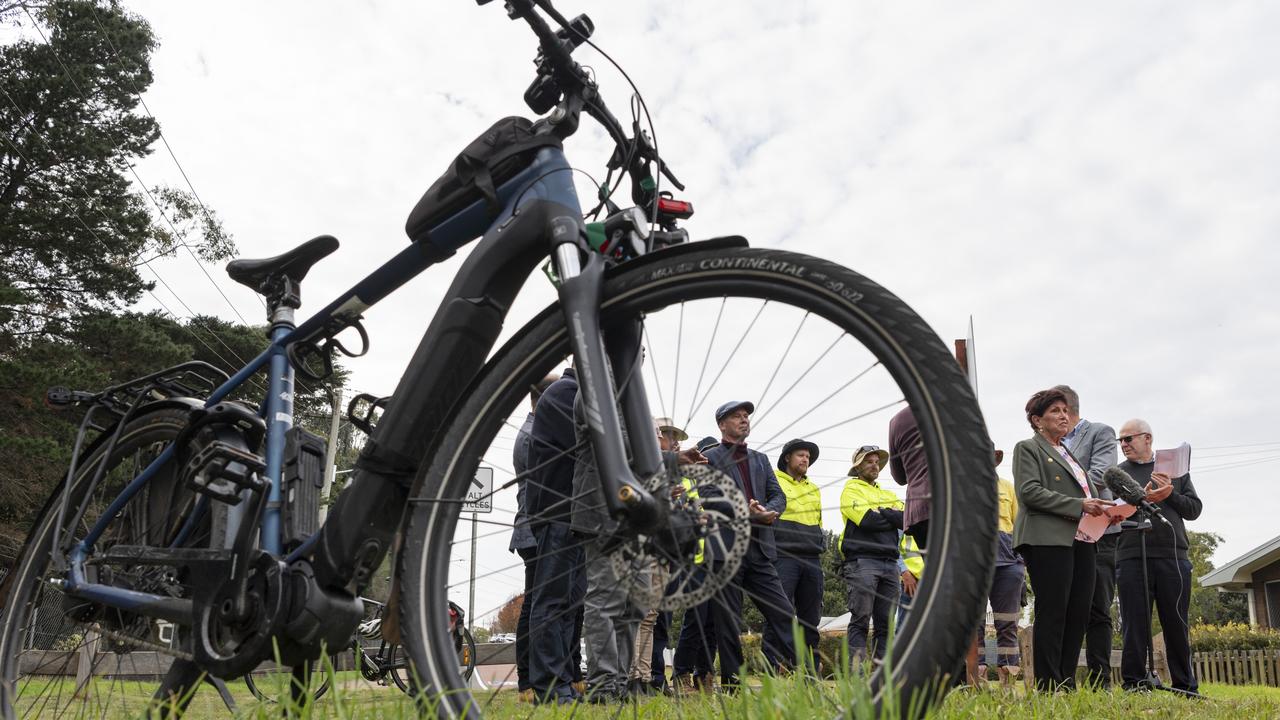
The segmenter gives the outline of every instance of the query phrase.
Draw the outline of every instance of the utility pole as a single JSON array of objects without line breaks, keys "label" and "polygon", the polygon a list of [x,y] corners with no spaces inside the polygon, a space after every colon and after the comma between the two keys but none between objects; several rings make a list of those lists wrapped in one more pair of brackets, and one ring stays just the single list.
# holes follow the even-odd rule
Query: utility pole
[{"label": "utility pole", "polygon": [[328,392],[332,408],[331,421],[326,451],[323,486],[321,494],[322,504],[319,515],[320,524],[327,518],[329,496],[336,474],[336,454],[341,415],[342,392],[330,389]]},{"label": "utility pole", "polygon": [[468,626],[469,630],[474,631],[475,616],[474,612],[475,602],[475,583],[477,552],[477,534],[478,522],[477,513],[472,512],[472,525],[469,590],[468,621]]}]

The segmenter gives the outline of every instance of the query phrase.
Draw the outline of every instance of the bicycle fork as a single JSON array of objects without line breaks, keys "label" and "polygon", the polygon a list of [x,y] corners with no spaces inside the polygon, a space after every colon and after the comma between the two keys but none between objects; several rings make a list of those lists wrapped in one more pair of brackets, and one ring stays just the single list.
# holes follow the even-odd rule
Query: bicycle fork
[{"label": "bicycle fork", "polygon": [[[653,422],[642,379],[642,320],[631,317],[607,329],[601,327],[602,293],[606,259],[598,253],[589,253],[586,265],[582,266],[579,239],[581,219],[558,215],[549,221],[554,260],[561,283],[558,293],[569,334],[582,404],[606,505],[613,519],[625,520],[633,527],[651,529],[663,516],[654,497],[635,480],[656,474],[662,462],[655,433],[649,430]],[[630,463],[622,432],[623,420],[629,429]]]}]

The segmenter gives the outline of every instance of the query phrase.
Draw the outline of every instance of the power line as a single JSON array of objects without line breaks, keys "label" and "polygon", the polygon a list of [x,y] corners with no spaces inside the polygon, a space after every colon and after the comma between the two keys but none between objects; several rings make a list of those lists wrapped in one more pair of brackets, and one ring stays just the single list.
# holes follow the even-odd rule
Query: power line
[{"label": "power line", "polygon": [[[86,103],[90,103],[89,98],[47,38],[39,24],[29,10],[24,6],[24,11],[33,24],[35,29],[45,43],[54,59],[67,75],[67,79]],[[140,177],[132,163],[126,160],[126,164],[134,178],[155,207],[159,215],[171,229],[176,240],[180,239],[181,235],[152,193]],[[232,303],[220,286],[208,272],[201,261],[185,243],[180,243],[195,260],[198,267],[226,302],[239,319],[246,325],[251,325]],[[135,87],[133,94],[142,100]],[[201,203],[207,218],[209,218],[208,212]],[[156,120],[157,130],[160,124]]]},{"label": "power line", "polygon": [[[61,59],[45,35],[34,17],[27,8],[24,7],[24,11],[32,22],[37,32],[48,47],[54,58],[67,75],[68,79],[81,97],[86,103],[90,103],[90,100],[78,83],[73,78],[69,69]],[[215,288],[235,313],[246,326],[252,326],[239,312],[231,302],[218,284],[209,273],[208,273],[203,264],[190,248],[184,243],[180,243],[196,261],[197,266],[206,277],[213,284]],[[137,172],[134,168],[132,164],[126,161],[126,164],[142,189],[151,200],[157,211],[169,226],[174,233],[176,240],[179,233],[173,223],[163,211],[159,204],[141,179]],[[179,303],[191,313],[191,318],[194,319],[196,315],[182,298],[163,279],[155,269],[151,267],[148,260],[143,262],[147,267],[166,288],[172,293]],[[243,365],[248,364],[215,333],[213,335],[215,339]],[[314,394],[315,391],[299,380],[295,380],[295,384],[307,394]],[[6,91],[6,96],[15,109],[21,114],[22,110]],[[211,219],[206,208],[201,204],[202,210],[204,210],[207,219]],[[100,208],[98,208],[99,214],[103,215],[104,219],[110,220]],[[112,47],[114,51],[114,45],[111,43],[104,30],[104,37]],[[77,219],[88,229],[87,225],[77,214]],[[142,100],[140,94],[138,94],[135,87],[134,93],[138,98],[141,103]],[[40,138],[51,151],[52,149],[44,139]],[[185,170],[184,172],[179,165],[180,170],[186,178]],[[159,132],[159,124],[157,120],[157,129]],[[102,242],[100,236],[98,241]],[[262,302],[260,296],[258,301]],[[153,297],[155,297],[154,293],[151,293]],[[153,121],[155,119],[153,115],[152,117]],[[147,114],[150,115],[149,109]],[[14,146],[15,151],[18,149]],[[99,27],[103,27],[98,23]],[[18,155],[22,155],[20,151]],[[175,163],[176,161],[176,157],[174,157]],[[199,203],[199,199],[197,196],[197,200]],[[104,242],[104,247],[107,247]],[[232,364],[228,363],[229,367]]]},{"label": "power line", "polygon": [[[156,278],[192,316],[193,321],[196,315],[177,293],[150,264],[150,260],[142,262]],[[227,360],[194,332],[190,323],[185,325],[179,324],[183,328],[222,362],[232,369],[236,366]],[[111,248],[85,220],[80,214],[73,209],[72,214],[81,225],[110,253]],[[208,331],[242,366],[248,364],[215,333]],[[5,137],[6,142],[25,162],[32,163],[12,139]],[[178,318],[155,294],[153,290],[147,289],[149,293],[171,317]],[[0,88],[16,111],[20,114],[24,114],[22,110],[7,92]],[[38,138],[51,152],[53,148],[36,133],[32,136]],[[250,379],[264,394],[268,391],[257,381]],[[112,220],[98,207],[99,214],[110,224]]]},{"label": "power line", "polygon": [[[211,227],[216,225],[211,214],[195,189],[184,168],[179,161],[165,136],[158,120],[150,110],[138,88],[130,81],[129,85],[146,114],[156,122],[157,130],[160,139],[177,168],[188,188],[200,207],[207,221]],[[121,54],[106,29],[102,24],[95,8],[91,5],[90,9],[95,23],[101,31],[104,38],[114,54],[119,58]],[[255,293],[254,297],[258,299],[263,308],[268,309],[264,300]],[[200,262],[192,252],[193,258]]]}]

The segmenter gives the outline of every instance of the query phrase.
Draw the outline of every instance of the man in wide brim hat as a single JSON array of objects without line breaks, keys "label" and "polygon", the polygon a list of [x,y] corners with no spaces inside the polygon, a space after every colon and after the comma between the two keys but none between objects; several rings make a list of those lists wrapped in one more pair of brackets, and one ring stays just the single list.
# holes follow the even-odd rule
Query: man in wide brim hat
[{"label": "man in wide brim hat", "polygon": [[802,449],[809,451],[809,465],[810,467],[815,463],[819,455],[819,448],[815,443],[801,439],[794,439],[787,442],[782,448],[777,461],[777,469],[784,471],[788,470],[787,459],[792,452]]},{"label": "man in wide brim hat", "polygon": [[669,434],[677,441],[682,442],[688,439],[688,434],[683,430],[676,426],[671,418],[665,417],[655,417],[654,421],[658,434]]},{"label": "man in wide brim hat", "polygon": [[855,451],[852,459],[853,465],[849,473],[851,475],[856,475],[858,466],[860,466],[868,455],[874,454],[878,454],[880,459],[880,468],[884,468],[888,461],[890,455],[888,451],[873,445],[867,445],[861,447]]}]

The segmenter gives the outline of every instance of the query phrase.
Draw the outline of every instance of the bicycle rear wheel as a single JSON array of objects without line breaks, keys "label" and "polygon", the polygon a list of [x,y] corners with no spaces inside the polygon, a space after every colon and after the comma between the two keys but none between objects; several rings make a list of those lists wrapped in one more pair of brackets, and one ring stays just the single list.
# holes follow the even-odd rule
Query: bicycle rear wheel
[{"label": "bicycle rear wheel", "polygon": [[[726,400],[753,402],[751,446],[766,451],[771,466],[783,442],[799,436],[823,447],[813,480],[822,488],[824,523],[829,530],[843,530],[838,485],[846,477],[844,459],[863,443],[884,445],[890,416],[908,406],[917,423],[930,474],[930,532],[925,571],[908,619],[893,639],[887,664],[845,678],[859,684],[875,706],[919,713],[942,694],[942,676],[957,666],[981,617],[993,561],[997,491],[990,442],[972,392],[952,355],[925,323],[893,294],[853,271],[819,259],[776,250],[692,246],[676,252],[661,252],[614,270],[606,280],[601,306],[603,328],[637,320],[643,322],[645,359],[642,371],[653,415],[669,418],[692,435],[720,437],[712,411]],[[503,512],[487,521],[491,545],[506,546],[519,480],[538,481],[511,472],[511,448],[531,389],[569,353],[569,333],[558,305],[535,318],[490,360],[458,407],[429,464],[424,464],[413,499],[399,567],[404,631],[420,684],[443,715],[475,717],[484,709],[467,694],[443,613],[449,594],[468,583],[460,562],[470,537],[470,528],[459,524],[461,502],[482,464],[501,474],[492,503]],[[517,561],[496,569],[491,568],[478,578],[487,597],[502,586],[495,579],[510,577],[502,597],[522,590]],[[570,588],[570,605],[548,603],[560,616],[540,616],[535,601],[530,638],[574,611],[581,612],[583,598]],[[731,591],[741,593],[739,573],[705,601],[723,612]],[[622,564],[614,565],[613,584],[632,588],[648,586]],[[590,539],[560,544],[556,553],[580,552]],[[650,480],[654,487],[675,487],[680,474]],[[551,670],[566,687],[574,674],[557,666]],[[532,587],[548,598],[566,588]],[[604,588],[597,552],[595,590]],[[592,565],[579,562],[574,572],[592,574]],[[476,609],[480,618],[499,610],[498,606]],[[849,695],[837,693],[831,702],[847,703]],[[560,447],[552,458],[579,450]],[[588,623],[597,622],[595,607],[587,612]]]},{"label": "bicycle rear wheel", "polygon": [[[107,430],[79,461],[76,475],[53,494],[37,520],[14,567],[5,580],[4,606],[0,611],[0,710],[6,718],[90,716],[121,712],[131,716],[146,708],[153,696],[166,699],[172,693],[186,694],[174,658],[186,652],[182,645],[185,628],[127,612],[95,605],[67,596],[54,581],[62,575],[52,564],[50,552],[62,502],[67,502],[60,537],[83,537],[123,487],[168,445],[186,424],[189,408],[171,407],[141,412],[123,428],[114,450],[107,455]],[[172,461],[120,511],[96,546],[95,558],[101,558],[114,546],[169,547],[179,540],[182,547],[211,547],[211,513],[204,511],[186,523],[197,507],[197,496],[179,481]],[[101,583],[186,598],[190,592],[177,569],[93,560],[87,568]],[[93,487],[91,480],[98,465],[105,463],[104,478]],[[173,701],[185,704],[189,697]]]}]

